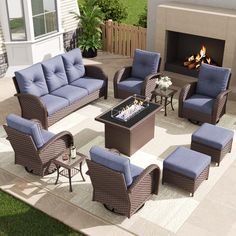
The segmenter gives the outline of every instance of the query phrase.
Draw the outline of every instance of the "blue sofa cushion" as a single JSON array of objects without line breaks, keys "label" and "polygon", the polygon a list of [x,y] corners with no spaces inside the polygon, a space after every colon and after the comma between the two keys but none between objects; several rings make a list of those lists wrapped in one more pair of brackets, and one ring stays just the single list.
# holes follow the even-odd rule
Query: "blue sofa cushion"
[{"label": "blue sofa cushion", "polygon": [[80,87],[86,89],[88,92],[90,94],[100,89],[105,86],[105,81],[103,80],[97,79],[90,77],[86,77],[88,76],[81,78],[76,80],[71,83],[71,85]]},{"label": "blue sofa cushion", "polygon": [[46,82],[48,86],[49,92],[51,92],[63,86],[68,84],[68,82],[62,59],[62,57],[60,56],[56,56],[42,63],[42,65],[46,81]]},{"label": "blue sofa cushion", "polygon": [[133,63],[132,67],[131,76],[133,77],[140,78],[144,80],[146,76],[150,75],[151,74],[157,73],[159,65],[160,55],[159,53],[146,51],[138,49],[136,49],[134,55]]},{"label": "blue sofa cushion", "polygon": [[67,106],[69,106],[69,100],[68,100],[64,98],[48,94],[41,97],[40,98],[41,102],[43,103],[47,110],[49,116],[62,109]]},{"label": "blue sofa cushion", "polygon": [[223,149],[228,142],[232,139],[233,139],[234,133],[232,130],[227,129],[210,124],[206,123],[204,123],[201,127],[196,130],[192,135],[192,141],[194,141],[198,143],[203,144],[216,149],[221,150]]},{"label": "blue sofa cushion", "polygon": [[87,89],[76,87],[77,86],[67,85],[53,91],[51,94],[54,95],[64,98],[70,101],[68,102],[71,104],[76,101],[88,95]]},{"label": "blue sofa cushion", "polygon": [[213,109],[213,106],[215,99],[202,95],[194,94],[196,95],[194,95],[188,99],[186,99],[183,103],[183,107],[189,109],[191,109],[200,112],[208,114],[211,114]]},{"label": "blue sofa cushion", "polygon": [[130,161],[129,159],[124,157],[105,149],[95,146],[90,149],[90,154],[91,160],[97,163],[116,171],[123,173],[127,186],[131,185],[133,180],[132,177],[130,169]]},{"label": "blue sofa cushion", "polygon": [[42,66],[41,64],[37,63],[25,69],[21,70],[15,72],[16,79],[21,93],[31,94],[39,97],[40,96],[44,96],[42,95],[48,94],[49,91],[48,90],[43,71]]},{"label": "blue sofa cushion", "polygon": [[79,78],[83,77],[85,73],[85,69],[83,64],[81,52],[79,48],[76,48],[62,55],[63,60],[65,68],[65,69],[69,83],[70,83]]},{"label": "blue sofa cushion", "polygon": [[121,90],[130,92],[134,94],[141,94],[142,84],[143,86],[143,80],[138,78],[134,78],[130,77],[132,78],[126,78],[128,79],[124,80],[117,84],[118,88],[118,90]]},{"label": "blue sofa cushion", "polygon": [[229,79],[231,71],[229,68],[218,67],[216,66],[206,64],[202,64],[200,68],[199,76],[196,91],[196,93],[214,98],[216,98],[218,94],[227,89],[227,86]]},{"label": "blue sofa cushion", "polygon": [[188,149],[184,147],[178,147],[175,151],[170,154],[164,161],[163,164],[163,168],[166,169],[177,172],[178,173],[193,179],[196,179],[209,164],[210,166],[211,158],[211,157],[207,155]]},{"label": "blue sofa cushion", "polygon": [[11,114],[7,116],[6,120],[9,127],[17,130],[20,132],[27,134],[31,136],[37,148],[39,148],[43,146],[54,134],[50,132],[42,130],[39,124],[33,121],[25,119],[21,117],[14,114]]}]

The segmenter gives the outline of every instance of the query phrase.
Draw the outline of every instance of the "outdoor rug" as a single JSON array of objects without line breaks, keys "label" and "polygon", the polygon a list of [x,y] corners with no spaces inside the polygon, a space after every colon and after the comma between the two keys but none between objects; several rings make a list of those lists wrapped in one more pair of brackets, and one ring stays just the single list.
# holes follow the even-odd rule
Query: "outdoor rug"
[{"label": "outdoor rug", "polygon": [[[159,193],[146,202],[145,206],[129,219],[125,217],[110,212],[104,208],[102,204],[92,201],[92,187],[89,177],[85,174],[87,167],[84,162],[83,171],[87,181],[83,182],[79,174],[72,179],[73,191],[71,194],[68,190],[68,179],[61,176],[57,185],[54,184],[56,179],[56,172],[43,178],[27,173],[22,166],[14,165],[14,154],[9,142],[5,139],[6,135],[2,126],[0,132],[0,168],[10,173],[27,181],[29,185],[25,187],[25,191],[20,191],[14,195],[25,200],[24,196],[28,196],[28,201],[34,205],[46,191],[71,203],[76,207],[84,209],[99,218],[107,222],[118,226],[134,234],[138,234],[135,225],[142,223],[144,227],[159,226],[171,232],[176,232],[184,223],[206,195],[220,178],[235,159],[236,155],[235,142],[231,153],[227,155],[218,168],[213,164],[211,165],[209,179],[203,182],[192,198],[186,192],[174,187],[160,184]],[[131,163],[144,168],[150,164],[156,163],[162,169],[163,160],[174,150],[179,146],[190,147],[191,135],[199,126],[193,124],[184,119],[178,118],[177,111],[177,100],[174,100],[175,111],[168,110],[168,114],[165,118],[163,110],[156,115],[155,128],[155,138],[150,141],[133,155],[130,157]],[[74,136],[76,146],[79,151],[89,156],[89,150],[94,144],[104,148],[104,125],[94,120],[95,117],[113,106],[119,102],[110,96],[108,100],[100,99],[80,109],[53,125],[49,130],[56,133],[65,130],[69,130]],[[226,114],[217,125],[235,130],[236,116],[230,114]],[[11,193],[10,189],[11,185],[6,184],[1,188]]]}]

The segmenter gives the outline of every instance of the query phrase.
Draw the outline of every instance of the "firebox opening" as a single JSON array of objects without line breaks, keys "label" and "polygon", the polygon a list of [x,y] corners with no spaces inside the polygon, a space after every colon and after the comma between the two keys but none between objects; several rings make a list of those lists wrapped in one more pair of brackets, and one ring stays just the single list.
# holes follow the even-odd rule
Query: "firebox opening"
[{"label": "firebox opening", "polygon": [[[225,41],[223,40],[216,39],[194,35],[177,32],[171,31],[167,31],[167,52],[166,57],[165,70],[186,75],[196,77],[198,77],[199,70],[201,63],[208,63],[219,66],[222,66],[224,53]],[[194,60],[190,63],[188,61],[190,60]]]}]

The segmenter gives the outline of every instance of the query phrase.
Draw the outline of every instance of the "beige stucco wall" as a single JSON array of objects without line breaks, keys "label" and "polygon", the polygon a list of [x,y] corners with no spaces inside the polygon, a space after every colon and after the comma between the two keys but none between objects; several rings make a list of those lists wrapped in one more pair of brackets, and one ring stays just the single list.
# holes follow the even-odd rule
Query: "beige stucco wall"
[{"label": "beige stucco wall", "polygon": [[186,3],[201,5],[204,6],[208,6],[224,8],[231,9],[236,9],[236,0],[148,0],[148,17],[147,36],[147,47],[149,50],[153,50],[155,42],[154,41],[154,37],[156,33],[157,28],[156,23],[158,21],[157,10],[157,6],[161,4],[167,4],[171,2],[175,2],[187,4]]}]

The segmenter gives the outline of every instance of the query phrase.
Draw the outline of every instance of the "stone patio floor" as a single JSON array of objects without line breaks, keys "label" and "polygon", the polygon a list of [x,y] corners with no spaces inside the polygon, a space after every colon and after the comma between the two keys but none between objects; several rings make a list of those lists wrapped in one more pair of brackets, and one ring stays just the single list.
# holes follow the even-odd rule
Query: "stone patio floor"
[{"label": "stone patio floor", "polygon": [[[185,235],[198,236],[217,236],[236,235],[236,203],[235,199],[236,193],[236,180],[235,176],[236,164],[236,160],[228,169],[206,196],[180,229],[175,234],[158,227],[153,235],[157,235],[161,236],[168,235],[177,235],[181,236]],[[73,228],[86,234],[100,236],[133,235],[133,234],[116,226],[108,224],[95,216],[81,209],[74,209],[72,205],[62,199],[51,196],[53,199],[53,205],[50,199],[44,199],[38,207],[41,210],[51,216],[56,218]],[[20,114],[20,110],[17,99],[13,96],[15,92],[14,86],[12,80],[8,77],[0,79],[0,121],[1,125],[5,123],[5,118],[7,114],[12,113]],[[95,63],[102,67],[109,77],[110,87],[112,84],[112,79],[116,70],[124,65],[129,65],[132,63],[132,59],[125,57],[100,52],[97,58],[90,60],[85,60],[85,64],[90,63]],[[23,180],[12,175],[0,168],[0,186],[14,183],[14,188],[19,189],[25,184]],[[230,102],[230,110],[227,111],[236,117],[236,102]],[[147,235],[149,230],[148,225],[143,224],[139,224],[140,229],[146,228]],[[55,210],[55,205],[61,206]],[[50,194],[47,196],[50,198]]]}]

